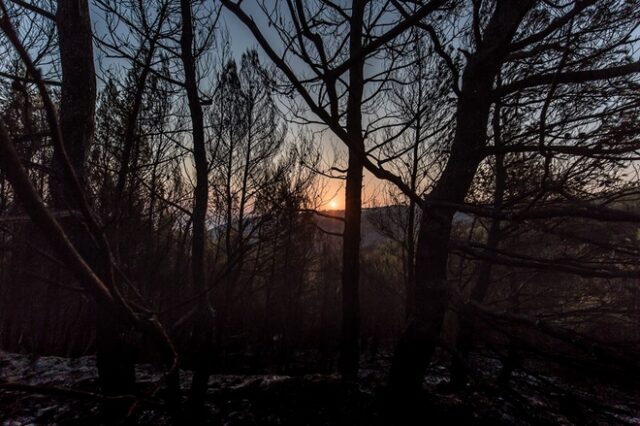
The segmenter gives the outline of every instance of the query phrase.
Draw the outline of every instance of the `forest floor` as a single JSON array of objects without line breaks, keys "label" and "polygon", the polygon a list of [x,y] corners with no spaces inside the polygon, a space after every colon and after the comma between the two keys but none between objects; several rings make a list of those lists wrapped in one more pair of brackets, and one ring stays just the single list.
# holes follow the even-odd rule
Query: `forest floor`
[{"label": "forest floor", "polygon": [[[558,425],[593,425],[640,424],[640,390],[633,391],[580,378],[570,381],[549,375],[515,373],[508,388],[491,385],[474,385],[462,390],[451,391],[446,384],[448,374],[445,366],[435,364],[430,369],[425,381],[425,393],[412,415],[416,424],[513,425],[551,424]],[[388,362],[383,358],[363,367],[358,385],[346,386],[333,375],[216,375],[211,378],[207,407],[209,424],[234,425],[375,425],[394,424],[389,419],[399,419],[385,408],[382,389]],[[102,406],[98,397],[97,371],[94,356],[71,359],[52,357],[36,357],[0,352],[0,425],[104,425]],[[171,424],[169,414],[161,407],[143,401],[134,412],[128,424],[160,425]],[[152,388],[161,374],[150,365],[138,365],[137,376],[142,390]],[[485,377],[494,376],[500,364],[484,358],[481,362]],[[182,388],[187,390],[191,373],[181,371]]]}]

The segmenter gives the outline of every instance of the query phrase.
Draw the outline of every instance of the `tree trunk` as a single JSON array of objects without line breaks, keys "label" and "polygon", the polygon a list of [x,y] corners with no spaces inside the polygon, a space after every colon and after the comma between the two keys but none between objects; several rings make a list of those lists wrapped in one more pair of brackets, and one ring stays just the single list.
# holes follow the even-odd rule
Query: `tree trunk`
[{"label": "tree trunk", "polygon": [[[470,56],[462,77],[462,86],[456,113],[456,130],[449,159],[440,179],[428,197],[426,205],[432,200],[459,204],[464,202],[482,157],[479,153],[486,143],[488,122],[491,106],[493,82],[508,51],[509,45],[524,15],[534,4],[534,0],[520,0],[510,1],[502,0],[497,2],[492,16],[486,27],[484,40],[475,53]],[[447,273],[448,247],[454,213],[454,209],[437,209],[426,207],[422,217],[416,252],[415,280],[416,301],[415,314],[399,342],[394,357],[389,382],[392,393],[397,397],[408,394],[417,394],[422,388],[422,383],[440,333],[448,301]]]},{"label": "tree trunk", "polygon": [[[73,168],[82,186],[86,186],[86,160],[94,135],[95,119],[96,89],[91,22],[87,0],[59,0],[56,18],[58,32],[62,78],[60,124],[63,142]],[[98,369],[101,386],[104,392],[109,395],[130,394],[135,391],[135,375],[133,358],[124,337],[130,328],[129,322],[114,311],[110,304],[97,300],[96,318],[97,324],[97,345]],[[81,202],[73,193],[71,177],[64,173],[61,153],[55,150],[53,160],[54,173],[51,180],[51,195],[54,208],[77,210]],[[99,252],[82,224],[71,218],[67,223],[65,228],[73,243],[87,263],[101,276],[102,264],[104,253]]]},{"label": "tree trunk", "polygon": [[[192,238],[192,273],[195,292],[198,294],[206,291],[205,251],[206,235],[206,218],[208,202],[208,167],[205,143],[203,111],[199,96],[196,66],[196,60],[193,54],[194,33],[192,19],[191,0],[181,0],[180,5],[182,21],[181,50],[188,104],[192,123],[193,151],[196,173],[196,183],[192,216],[193,233]],[[208,294],[202,294],[194,316],[195,359],[194,374],[191,390],[190,401],[195,419],[198,419],[204,402],[213,359],[213,312]]]},{"label": "tree trunk", "polygon": [[345,220],[343,241],[342,272],[342,327],[339,366],[340,373],[347,379],[356,379],[359,361],[359,345],[360,323],[359,300],[359,270],[361,219],[362,165],[355,155],[350,155],[347,176],[345,211]]},{"label": "tree trunk", "polygon": [[[75,171],[82,184],[86,185],[86,160],[94,134],[95,121],[96,87],[90,14],[87,0],[59,0],[56,17],[62,75],[61,103],[60,108],[60,125],[65,148]],[[75,208],[77,202],[71,191],[70,177],[63,172],[61,153],[55,150],[53,160],[54,173],[50,182],[52,201],[55,208]]]},{"label": "tree trunk", "polygon": [[[339,371],[345,379],[352,380],[357,377],[359,362],[359,344],[360,324],[359,293],[361,216],[363,165],[357,154],[350,152],[346,179],[345,208],[345,220],[343,238],[342,279],[342,326],[339,365]],[[364,141],[362,135],[362,120],[361,105],[363,93],[363,69],[364,61],[357,61],[349,70],[349,93],[347,109],[347,132],[353,143],[359,150],[364,150]],[[354,0],[352,9],[350,41],[350,53],[352,57],[357,57],[362,47],[362,34],[364,7],[364,1]]]},{"label": "tree trunk", "polygon": [[[465,306],[461,307],[458,317],[459,328],[456,343],[457,350],[463,359],[463,361],[467,361],[473,343],[474,329],[473,316]],[[470,294],[470,300],[479,303],[483,303],[492,283],[492,270],[493,264],[492,259],[481,261],[477,281]],[[496,157],[496,165],[494,207],[498,211],[502,208],[506,183],[506,173],[504,165],[504,155],[499,153]],[[463,362],[459,358],[453,357],[451,373],[451,383],[457,387],[464,386],[468,379],[467,362]],[[488,232],[486,245],[489,250],[497,250],[501,237],[501,219],[493,218]],[[502,142],[500,120],[501,103],[497,102],[494,110],[492,123],[495,147],[502,148]]]}]

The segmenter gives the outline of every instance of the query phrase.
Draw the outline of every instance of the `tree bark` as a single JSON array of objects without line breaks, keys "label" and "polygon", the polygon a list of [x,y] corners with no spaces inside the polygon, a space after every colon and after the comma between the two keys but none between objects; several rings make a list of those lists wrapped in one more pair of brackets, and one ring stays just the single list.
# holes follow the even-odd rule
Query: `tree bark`
[{"label": "tree bark", "polygon": [[359,293],[361,212],[362,176],[362,164],[354,155],[350,155],[347,176],[345,211],[345,221],[343,237],[342,276],[342,325],[339,366],[339,370],[343,377],[350,380],[356,378],[359,364],[359,346],[360,324]]},{"label": "tree bark", "polygon": [[[357,154],[350,151],[346,179],[345,208],[345,217],[343,237],[342,278],[342,326],[339,365],[339,371],[345,379],[352,380],[357,377],[359,361],[360,312],[359,305],[360,249],[363,165]],[[364,79],[363,73],[364,61],[361,59],[350,66],[349,75],[348,103],[346,112],[347,122],[347,133],[354,146],[360,150],[364,150],[364,140],[362,134],[362,117],[361,106],[363,93]],[[354,0],[352,8],[352,13],[350,25],[350,57],[359,57],[362,46],[363,19],[365,2],[360,0]]]},{"label": "tree bark", "polygon": [[[456,357],[452,360],[451,383],[458,387],[463,386],[468,382],[467,359],[473,343],[474,330],[473,317],[467,308],[465,303],[458,315],[458,333],[456,337],[456,349],[465,362]],[[470,294],[470,300],[479,303],[483,302],[492,284],[492,275],[493,263],[492,259],[486,259],[481,262],[476,283]],[[497,154],[496,161],[494,207],[498,211],[502,208],[506,183],[506,173],[504,165],[504,154]],[[501,238],[501,219],[493,218],[488,232],[486,245],[491,250],[498,249]],[[494,109],[492,124],[494,136],[495,146],[501,149],[502,145],[500,119],[500,102],[497,102]]]},{"label": "tree bark", "polygon": [[[194,34],[191,1],[187,0],[180,0],[180,6],[182,22],[181,45],[181,52],[184,71],[185,85],[192,124],[193,151],[196,173],[196,182],[192,220],[193,231],[191,252],[192,274],[194,288],[197,293],[203,292],[206,288],[205,251],[206,237],[206,218],[208,202],[208,168],[205,141],[203,111],[199,96],[196,65],[196,60],[193,53]],[[200,297],[194,318],[194,337],[196,341],[195,350],[196,355],[190,401],[196,419],[199,418],[199,412],[203,406],[211,370],[213,358],[212,344],[213,340],[213,312],[208,295]]]},{"label": "tree bark", "polygon": [[[56,17],[62,76],[60,115],[60,126],[66,151],[81,184],[86,185],[86,159],[94,135],[95,121],[96,87],[91,22],[87,0],[59,0]],[[77,202],[70,189],[69,177],[63,172],[61,153],[55,149],[53,160],[54,173],[50,182],[53,207],[74,209]]]},{"label": "tree bark", "polygon": [[[87,0],[59,0],[56,17],[62,74],[62,81],[60,115],[60,125],[63,143],[71,164],[82,187],[86,188],[86,160],[94,136],[95,122],[96,88],[91,21]],[[113,309],[112,305],[99,299],[96,302],[96,328],[97,362],[100,382],[104,393],[109,395],[130,394],[135,391],[135,379],[134,362],[126,336],[130,329],[129,322]],[[55,149],[53,159],[53,174],[50,183],[53,208],[78,210],[81,202],[74,193],[72,178],[64,171],[62,153]],[[77,219],[71,218],[64,226],[74,245],[84,259],[99,275],[103,277],[102,265],[106,254],[97,249],[83,225]]]}]

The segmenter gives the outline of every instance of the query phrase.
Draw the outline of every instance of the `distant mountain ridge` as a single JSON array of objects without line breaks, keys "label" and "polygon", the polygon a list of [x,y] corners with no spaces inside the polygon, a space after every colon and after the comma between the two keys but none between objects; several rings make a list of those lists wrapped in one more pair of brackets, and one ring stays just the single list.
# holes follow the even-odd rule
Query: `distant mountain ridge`
[{"label": "distant mountain ridge", "polygon": [[[368,248],[389,240],[389,237],[377,224],[381,223],[380,218],[403,218],[402,223],[406,223],[406,218],[408,214],[408,206],[399,204],[384,206],[362,208],[361,244],[363,248]],[[331,215],[340,217],[344,217],[344,210],[324,210],[314,215],[316,223],[321,229],[334,233],[342,233],[343,223],[340,221],[322,215]],[[403,231],[398,226],[399,220],[387,220],[383,223],[390,228],[389,231],[394,235],[401,236]],[[471,221],[473,216],[466,213],[457,212],[454,217],[454,223],[466,223]]]}]

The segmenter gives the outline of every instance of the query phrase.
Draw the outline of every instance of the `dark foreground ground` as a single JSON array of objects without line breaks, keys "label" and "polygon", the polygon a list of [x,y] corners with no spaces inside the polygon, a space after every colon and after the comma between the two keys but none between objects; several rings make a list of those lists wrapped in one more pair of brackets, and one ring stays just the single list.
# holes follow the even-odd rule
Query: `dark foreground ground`
[{"label": "dark foreground ground", "polygon": [[[411,416],[413,424],[488,425],[612,425],[623,424],[640,425],[640,392],[592,382],[585,378],[561,379],[549,375],[515,374],[509,388],[490,385],[491,381],[453,392],[445,386],[447,374],[445,366],[433,365],[425,381],[426,393],[415,406]],[[319,375],[288,376],[278,375],[254,375],[248,376],[218,375],[211,378],[207,407],[209,423],[219,425],[381,425],[398,423],[399,413],[389,413],[383,391],[385,364],[384,359],[364,367],[358,385],[344,386],[335,376]],[[97,397],[97,373],[94,357],[71,359],[51,357],[36,358],[0,352],[0,425],[101,425],[105,423],[100,401]],[[127,424],[162,425],[171,423],[168,414],[152,400],[138,403]],[[151,366],[141,365],[138,369],[138,378],[143,391],[152,388],[160,376]],[[486,359],[475,361],[484,365],[484,373],[489,377],[494,374],[498,364]],[[191,374],[182,371],[183,389],[187,389]]]}]

